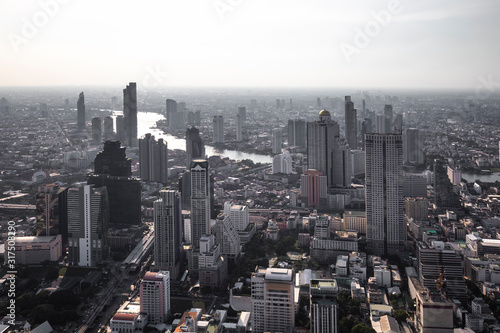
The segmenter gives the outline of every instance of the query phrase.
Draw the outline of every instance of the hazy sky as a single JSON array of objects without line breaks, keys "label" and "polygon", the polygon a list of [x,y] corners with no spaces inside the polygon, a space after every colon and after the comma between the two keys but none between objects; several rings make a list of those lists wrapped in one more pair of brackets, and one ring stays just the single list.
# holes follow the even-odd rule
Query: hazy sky
[{"label": "hazy sky", "polygon": [[500,81],[499,1],[421,0],[312,1],[298,0],[79,0],[0,0],[0,86],[81,85],[107,85],[122,86],[132,80],[143,86],[199,86],[289,87],[420,88],[459,88],[474,89],[478,83],[478,77],[492,75],[494,81]]}]

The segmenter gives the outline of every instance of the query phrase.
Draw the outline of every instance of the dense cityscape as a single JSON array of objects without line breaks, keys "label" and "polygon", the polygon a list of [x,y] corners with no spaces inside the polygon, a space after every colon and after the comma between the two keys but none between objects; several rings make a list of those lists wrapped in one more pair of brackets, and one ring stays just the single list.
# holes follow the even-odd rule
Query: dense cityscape
[{"label": "dense cityscape", "polygon": [[496,0],[469,1],[397,0],[344,1],[336,0],[210,0],[206,1],[156,0],[25,0],[0,2],[0,312],[0,333],[500,333],[500,44],[498,40],[500,3]]},{"label": "dense cityscape", "polygon": [[499,329],[500,239],[498,209],[499,152],[498,127],[500,121],[498,95],[473,99],[464,94],[445,92],[364,91],[320,93],[289,90],[213,92],[179,90],[166,97],[161,89],[144,91],[132,81],[122,91],[90,87],[84,91],[24,88],[2,89],[1,169],[1,225],[3,244],[1,313],[6,328],[21,330],[34,326],[59,332],[399,332],[495,332]]}]

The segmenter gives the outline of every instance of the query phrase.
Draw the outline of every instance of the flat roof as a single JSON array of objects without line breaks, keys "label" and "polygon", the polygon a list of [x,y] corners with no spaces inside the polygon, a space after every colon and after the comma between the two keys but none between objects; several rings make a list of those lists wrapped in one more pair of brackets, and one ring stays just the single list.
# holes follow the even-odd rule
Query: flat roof
[{"label": "flat roof", "polygon": [[17,243],[49,243],[56,239],[58,235],[53,235],[55,236],[29,236],[15,237],[16,244]]},{"label": "flat roof", "polygon": [[266,270],[265,279],[267,280],[288,281],[292,281],[292,271],[291,269],[277,268],[269,268]]}]

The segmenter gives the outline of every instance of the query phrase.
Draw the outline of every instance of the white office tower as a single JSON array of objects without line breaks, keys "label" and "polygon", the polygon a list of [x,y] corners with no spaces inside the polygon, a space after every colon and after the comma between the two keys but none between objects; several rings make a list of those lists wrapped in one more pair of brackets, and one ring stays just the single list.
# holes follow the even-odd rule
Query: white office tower
[{"label": "white office tower", "polygon": [[239,260],[241,251],[240,241],[240,237],[238,233],[233,224],[233,222],[228,215],[222,213],[217,216],[216,223],[216,228],[215,232],[216,238],[216,243],[220,245],[221,255],[235,263]]},{"label": "white office tower", "polygon": [[93,185],[84,185],[77,188],[69,188],[67,194],[67,208],[69,241],[69,262],[76,265],[83,266],[95,266],[102,261],[107,252],[106,245],[106,237],[109,220],[109,201],[106,187],[93,188]]},{"label": "white office tower", "polygon": [[216,143],[224,143],[224,120],[222,115],[218,115],[220,116],[214,116],[213,119],[213,142]]},{"label": "white office tower", "polygon": [[148,314],[148,320],[149,324],[154,324],[165,323],[170,312],[170,276],[168,271],[161,271],[157,272],[146,272],[141,282],[140,291],[140,312]]},{"label": "white office tower", "polygon": [[179,269],[181,252],[182,232],[182,221],[181,198],[179,192],[174,190],[161,190],[159,193],[159,199],[154,202],[154,231],[155,235],[154,242],[154,252],[155,268],[169,271],[172,279],[176,279],[179,274]]},{"label": "white office tower", "polygon": [[193,246],[193,250],[199,248],[199,241],[202,235],[206,234],[210,234],[210,208],[211,204],[210,199],[210,184],[209,165],[206,160],[198,159],[200,160],[193,160],[190,168],[191,180],[191,218],[192,234],[191,238]]},{"label": "white office tower", "polygon": [[225,215],[229,216],[233,223],[235,229],[239,232],[244,231],[248,227],[249,221],[249,213],[248,206],[244,205],[233,205],[230,201],[226,201],[224,205],[224,211]]},{"label": "white office tower", "polygon": [[336,280],[311,280],[310,283],[310,333],[337,333],[338,331],[337,297],[338,293],[338,288]]},{"label": "white office tower", "polygon": [[354,107],[354,103],[351,100],[351,96],[345,96],[345,136],[349,145],[353,149],[357,149],[357,111]]},{"label": "white office tower", "polygon": [[305,120],[299,119],[295,120],[291,119],[288,122],[288,146],[291,147],[296,146],[300,148],[306,148],[306,124]]},{"label": "white office tower", "polygon": [[403,181],[402,160],[402,136],[397,134],[366,134],[366,186],[365,190],[366,200],[367,230],[367,241],[375,255],[396,254],[403,250],[403,243],[406,238],[406,226],[404,219]]},{"label": "white office tower", "polygon": [[273,268],[266,269],[260,268],[251,276],[251,296],[252,324],[253,332],[259,333],[266,332],[292,332],[295,324],[294,279],[294,275],[291,269]]},{"label": "white office tower", "polygon": [[403,133],[403,149],[404,163],[407,164],[419,165],[424,163],[423,142],[423,138],[419,130],[415,128],[407,128]]},{"label": "white office tower", "polygon": [[279,154],[277,155],[273,158],[272,171],[273,174],[280,174],[278,173],[287,174],[291,174],[292,172],[292,159],[290,155],[288,150],[284,150],[283,154]]},{"label": "white office tower", "polygon": [[221,256],[221,246],[215,242],[215,236],[211,234],[209,235],[202,235],[199,242],[198,268],[199,272],[200,286],[221,287],[227,276],[227,260]]},{"label": "white office tower", "polygon": [[154,136],[149,133],[147,133],[143,138],[139,139],[139,162],[140,176],[143,181],[147,181],[165,183],[168,181],[168,166],[167,168],[168,152],[167,144],[162,138],[156,141]]},{"label": "white office tower", "polygon": [[281,153],[282,143],[282,130],[277,128],[272,130],[272,152],[273,154],[277,154]]},{"label": "white office tower", "polygon": [[240,142],[243,141],[243,133],[242,135],[243,127],[243,117],[239,114],[237,115],[236,124],[236,141]]}]

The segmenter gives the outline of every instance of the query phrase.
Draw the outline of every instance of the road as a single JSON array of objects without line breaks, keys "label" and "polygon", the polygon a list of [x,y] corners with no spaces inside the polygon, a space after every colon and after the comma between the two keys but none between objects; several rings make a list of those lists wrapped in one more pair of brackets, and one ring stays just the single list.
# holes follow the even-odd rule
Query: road
[{"label": "road", "polygon": [[[78,333],[85,333],[90,327],[94,322],[96,318],[99,314],[104,308],[107,303],[113,298],[115,294],[115,290],[119,287],[125,278],[128,277],[130,269],[128,266],[124,271],[116,270],[114,274],[113,278],[108,284],[108,288],[105,294],[103,295],[81,327],[79,328]],[[108,318],[104,318],[105,321]],[[95,325],[98,327],[101,325]]]}]

